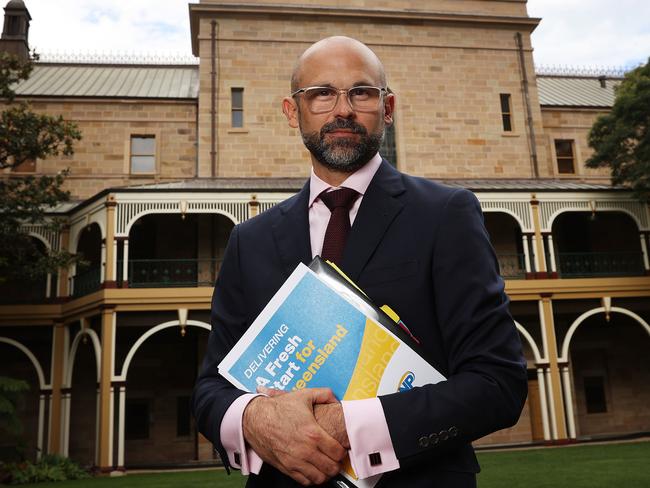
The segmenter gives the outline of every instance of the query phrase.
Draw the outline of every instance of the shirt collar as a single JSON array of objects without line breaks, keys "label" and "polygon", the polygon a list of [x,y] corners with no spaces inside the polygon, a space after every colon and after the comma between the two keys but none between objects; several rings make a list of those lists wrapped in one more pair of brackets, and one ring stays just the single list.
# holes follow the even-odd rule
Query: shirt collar
[{"label": "shirt collar", "polygon": [[[348,188],[353,189],[363,196],[375,174],[381,165],[382,159],[378,152],[374,157],[360,169],[350,175],[338,188]],[[310,178],[310,184],[309,207],[311,207],[318,196],[323,192],[333,187],[318,177],[314,172],[312,166]]]}]

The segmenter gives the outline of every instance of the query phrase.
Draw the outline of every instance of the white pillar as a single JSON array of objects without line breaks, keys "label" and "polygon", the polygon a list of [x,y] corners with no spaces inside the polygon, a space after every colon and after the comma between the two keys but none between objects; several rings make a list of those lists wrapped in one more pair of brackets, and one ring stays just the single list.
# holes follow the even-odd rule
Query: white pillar
[{"label": "white pillar", "polygon": [[537,368],[538,383],[540,399],[540,405],[542,417],[543,432],[545,441],[550,441],[551,439],[549,426],[548,407],[548,403],[547,403],[545,382],[544,369],[540,367]]},{"label": "white pillar", "polygon": [[128,253],[129,246],[129,242],[128,238],[123,240],[123,264],[122,277],[123,283],[128,281],[129,278],[128,273],[128,261],[129,251]]},{"label": "white pillar", "polygon": [[108,462],[109,466],[113,466],[113,451],[114,429],[114,388],[115,387],[111,386],[110,393],[109,418],[109,457]]},{"label": "white pillar", "polygon": [[67,457],[69,456],[70,425],[71,401],[71,392],[67,392],[69,393],[64,394],[62,400],[63,405],[62,406],[64,418],[63,421],[63,430],[62,434],[63,444],[63,455]]},{"label": "white pillar", "polygon": [[49,454],[49,447],[51,442],[52,422],[52,393],[50,392],[48,400],[48,425],[47,448],[47,452],[45,452],[45,454]]},{"label": "white pillar", "polygon": [[557,423],[556,414],[555,414],[553,390],[551,386],[550,367],[548,367],[545,372],[546,374],[546,383],[550,386],[547,390],[548,398],[548,403],[550,406],[551,433],[552,440],[558,440]]},{"label": "white pillar", "polygon": [[48,273],[47,276],[46,286],[45,295],[47,299],[51,298],[51,285],[52,277],[51,273]]},{"label": "white pillar", "polygon": [[44,429],[45,405],[46,399],[46,395],[41,392],[39,400],[38,428],[37,441],[37,448],[36,459],[39,461],[43,453]]},{"label": "white pillar", "polygon": [[106,275],[106,269],[105,271],[106,261],[106,246],[105,241],[102,241],[101,254],[100,276],[100,283],[104,283]]},{"label": "white pillar", "polygon": [[530,273],[531,271],[530,251],[529,250],[528,237],[526,234],[522,234],[523,249],[524,255],[525,269],[526,273]]},{"label": "white pillar", "polygon": [[553,242],[552,233],[548,233],[548,250],[550,261],[550,268],[549,272],[557,272]]},{"label": "white pillar", "polygon": [[641,245],[644,264],[644,268],[646,271],[650,271],[650,264],[648,256],[648,252],[647,247],[645,235],[644,233],[640,233],[640,239]]},{"label": "white pillar", "polygon": [[125,399],[126,395],[125,390],[125,386],[120,386],[119,390],[118,403],[119,407],[118,428],[118,468],[120,469],[124,467],[125,448]]},{"label": "white pillar", "polygon": [[97,389],[96,396],[96,418],[95,441],[95,466],[99,466],[99,441],[100,419],[100,394],[99,389]]},{"label": "white pillar", "polygon": [[113,254],[112,271],[112,275],[114,280],[118,279],[117,278],[117,265],[118,247],[118,243],[117,239],[113,239]]},{"label": "white pillar", "polygon": [[569,439],[576,439],[575,419],[574,418],[573,404],[572,391],[569,370],[568,366],[561,366],[563,381],[564,395],[566,410],[567,419],[569,434]]}]

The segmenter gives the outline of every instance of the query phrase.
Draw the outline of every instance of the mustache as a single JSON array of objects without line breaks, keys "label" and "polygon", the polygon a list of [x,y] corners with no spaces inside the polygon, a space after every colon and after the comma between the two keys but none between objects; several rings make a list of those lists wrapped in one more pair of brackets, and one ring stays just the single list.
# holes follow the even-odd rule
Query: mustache
[{"label": "mustache", "polygon": [[326,133],[334,131],[338,129],[344,129],[349,130],[356,134],[367,135],[367,130],[361,125],[349,119],[335,119],[335,120],[326,124],[321,128],[320,133],[322,138]]}]

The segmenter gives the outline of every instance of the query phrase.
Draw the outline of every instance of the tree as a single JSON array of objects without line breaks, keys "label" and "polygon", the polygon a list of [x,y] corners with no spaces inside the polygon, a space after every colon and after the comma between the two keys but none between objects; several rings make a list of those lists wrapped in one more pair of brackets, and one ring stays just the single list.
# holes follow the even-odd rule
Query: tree
[{"label": "tree", "polygon": [[23,427],[18,416],[17,407],[25,391],[29,390],[29,386],[26,381],[0,376],[0,440],[0,459],[5,460],[12,460],[21,455],[19,444],[21,443],[20,437],[23,431]]},{"label": "tree", "polygon": [[641,200],[650,201],[650,58],[647,63],[626,74],[625,78],[616,90],[616,99],[611,112],[598,118],[591,129],[588,138],[589,145],[595,151],[585,164],[590,168],[611,167],[612,184],[625,184],[630,186]]},{"label": "tree", "polygon": [[57,233],[63,224],[60,219],[48,218],[47,211],[69,200],[70,194],[62,188],[67,169],[54,176],[17,176],[7,172],[27,162],[62,154],[69,155],[73,153],[74,143],[82,138],[76,124],[66,121],[61,117],[35,113],[26,101],[15,102],[15,83],[28,79],[33,67],[32,61],[23,62],[6,53],[0,53],[0,100],[4,106],[0,116],[0,170],[5,170],[0,182],[0,283],[33,281],[49,273],[55,273],[60,267],[69,265],[76,257],[64,250],[43,253],[22,227],[26,224],[37,224]]}]

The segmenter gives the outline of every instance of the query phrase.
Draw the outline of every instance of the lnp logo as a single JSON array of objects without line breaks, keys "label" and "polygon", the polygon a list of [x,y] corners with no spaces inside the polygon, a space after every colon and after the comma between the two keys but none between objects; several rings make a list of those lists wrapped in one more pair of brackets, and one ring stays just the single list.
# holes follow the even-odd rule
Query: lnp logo
[{"label": "lnp logo", "polygon": [[415,375],[412,371],[407,371],[402,377],[400,380],[399,385],[399,392],[402,392],[407,391],[413,388],[413,383],[415,379]]}]

